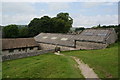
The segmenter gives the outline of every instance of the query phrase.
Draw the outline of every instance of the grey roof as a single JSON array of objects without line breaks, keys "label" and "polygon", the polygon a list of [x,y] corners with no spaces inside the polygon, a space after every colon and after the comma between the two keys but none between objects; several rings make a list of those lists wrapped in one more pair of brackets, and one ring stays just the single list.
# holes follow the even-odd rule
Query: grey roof
[{"label": "grey roof", "polygon": [[[50,33],[41,33],[38,35],[34,37],[37,42],[48,43],[53,44],[57,44],[67,46],[74,46],[75,42],[75,40],[84,41],[98,42],[105,43],[105,39],[109,36],[110,32],[110,29],[88,29],[84,30],[81,34],[75,35],[62,34]],[[60,40],[63,38],[67,38],[67,40]],[[58,37],[55,39],[53,38]],[[54,39],[51,39],[52,38]]]},{"label": "grey roof", "polygon": [[87,29],[89,30],[85,30],[79,35],[77,36],[79,36],[78,39],[75,40],[79,40],[90,41],[97,42],[104,42],[106,37],[108,37],[106,36],[110,34],[110,31],[109,30],[99,29]]},{"label": "grey roof", "polygon": [[[70,46],[74,46],[74,44],[75,36],[71,35],[62,34],[58,34],[52,33],[53,34],[49,33],[40,33],[40,34],[35,37],[34,37],[37,42],[40,42],[53,44],[57,45],[55,44],[59,45]],[[46,39],[46,37],[47,37],[47,38]],[[55,38],[56,38],[56,39],[55,40]],[[61,41],[61,39],[62,39],[62,40]]]},{"label": "grey roof", "polygon": [[0,39],[1,42],[2,40],[2,47],[3,51],[5,49],[11,49],[18,48],[29,47],[33,47],[38,46],[37,42],[33,39],[35,38],[10,38],[8,39]]}]

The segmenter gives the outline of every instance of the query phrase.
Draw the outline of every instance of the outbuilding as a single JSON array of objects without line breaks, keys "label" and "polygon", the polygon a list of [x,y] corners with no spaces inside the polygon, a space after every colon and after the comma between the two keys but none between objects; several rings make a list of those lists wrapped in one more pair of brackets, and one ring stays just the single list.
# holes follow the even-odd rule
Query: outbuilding
[{"label": "outbuilding", "polygon": [[35,38],[12,38],[14,39],[8,38],[10,39],[2,39],[2,54],[16,53],[20,53],[29,52],[33,52],[38,50],[39,48],[39,47],[37,43],[34,39]]},{"label": "outbuilding", "polygon": [[55,49],[55,47],[56,45],[60,47],[62,51],[67,50],[72,50],[87,49],[101,49],[105,48],[110,44],[114,43],[117,39],[117,35],[114,29],[115,28],[108,28],[104,29],[87,29],[81,32],[80,34],[76,35],[65,34],[51,33],[41,33],[34,37],[34,38],[41,48],[43,50]]}]

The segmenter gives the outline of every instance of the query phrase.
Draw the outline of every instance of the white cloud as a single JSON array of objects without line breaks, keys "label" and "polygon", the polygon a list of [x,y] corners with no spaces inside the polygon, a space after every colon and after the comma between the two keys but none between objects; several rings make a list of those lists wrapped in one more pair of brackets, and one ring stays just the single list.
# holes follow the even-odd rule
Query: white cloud
[{"label": "white cloud", "polygon": [[65,10],[69,8],[69,4],[65,2],[65,3],[60,2],[58,3],[54,2],[50,2],[49,4],[48,2],[49,10],[52,11],[61,10]]},{"label": "white cloud", "polygon": [[[35,13],[35,9],[33,5],[32,7],[32,4],[28,3],[4,3],[3,6],[3,13],[4,13],[6,14],[2,15],[2,25],[13,24],[28,24],[32,19],[36,17],[37,18],[39,18],[46,15],[47,16],[53,17],[57,15],[55,14],[56,15],[51,15],[47,13],[46,12],[44,9],[42,9],[39,11],[43,14],[38,15]],[[74,22],[73,26],[75,27],[80,26],[90,27],[94,25],[103,24],[117,24],[118,22],[117,23],[118,19],[118,16],[116,15],[102,15],[104,16],[99,15],[95,16],[90,16],[78,15],[73,17]],[[69,4],[67,3],[48,3],[49,5],[50,10],[49,8],[49,10],[53,11],[60,10],[69,9]],[[89,3],[89,7],[97,6],[96,4],[98,3]],[[14,15],[12,14],[12,15],[8,13],[15,13],[14,14]],[[113,4],[108,4],[111,5]]]},{"label": "white cloud", "polygon": [[2,0],[2,2],[118,2],[120,0]]},{"label": "white cloud", "polygon": [[[74,22],[73,23],[73,27],[82,27],[80,26],[85,27],[90,27],[95,26],[99,24],[103,25],[118,24],[118,15],[105,15],[101,16],[103,15],[91,16],[77,15],[75,16],[70,16],[72,17]],[[43,16],[47,16],[54,17],[57,15],[42,14],[44,15],[36,15],[28,14],[30,15],[22,14],[17,14],[13,16],[9,15],[3,15],[2,18],[2,22],[3,24],[1,25],[16,24],[22,24],[20,25],[25,24],[27,25],[33,18],[39,18]]]},{"label": "white cloud", "polygon": [[103,3],[99,2],[86,2],[82,4],[82,7],[87,8],[95,7],[100,5],[104,3],[102,2]]},{"label": "white cloud", "polygon": [[20,1],[16,0],[1,0],[4,2],[74,2],[79,0],[18,0]]},{"label": "white cloud", "polygon": [[[2,23],[2,6],[1,6],[0,6],[0,26]],[[0,4],[1,5],[3,4],[1,2]]]},{"label": "white cloud", "polygon": [[2,4],[2,11],[4,14],[11,13],[20,13],[24,14],[22,13],[26,14],[30,14],[35,12],[35,10],[34,6],[31,5],[33,4],[27,3],[23,2],[25,3],[20,2],[22,3],[16,2],[7,2],[6,4],[6,2]]},{"label": "white cloud", "polygon": [[22,23],[27,25],[34,17],[39,17],[36,15],[27,15],[21,14],[17,14],[13,16],[7,15],[3,15],[2,18],[2,23],[3,25],[14,24],[21,24],[22,26]]},{"label": "white cloud", "polygon": [[[100,6],[104,5],[109,6],[114,5],[115,2],[84,2],[82,5],[82,7],[86,8],[90,8]],[[116,2],[116,4],[117,4],[117,3]]]},{"label": "white cloud", "polygon": [[29,24],[32,19],[35,18],[40,18],[44,16],[55,17],[55,15],[44,14],[40,15],[30,14],[18,14],[14,15],[10,16],[12,15],[2,15],[2,25],[14,24],[25,25]]},{"label": "white cloud", "polygon": [[77,17],[73,18],[74,22],[73,26],[76,27],[80,27],[81,26],[86,27],[90,27],[98,25],[98,24],[105,25],[118,24],[118,15],[100,15],[94,16],[90,16],[78,15],[80,16],[75,16]]}]

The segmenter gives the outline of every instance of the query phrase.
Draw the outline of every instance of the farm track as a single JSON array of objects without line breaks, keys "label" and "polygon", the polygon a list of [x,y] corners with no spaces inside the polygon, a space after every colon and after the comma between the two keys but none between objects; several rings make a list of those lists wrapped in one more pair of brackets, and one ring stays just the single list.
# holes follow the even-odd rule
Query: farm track
[{"label": "farm track", "polygon": [[[76,57],[70,56],[70,57],[76,61],[78,65],[78,67],[80,70],[82,75],[86,78],[97,78],[95,79],[99,80],[99,78],[95,72],[94,72],[92,68],[91,68],[81,60],[80,59]],[[54,53],[54,54],[62,56],[66,56],[66,55],[58,53]]]}]

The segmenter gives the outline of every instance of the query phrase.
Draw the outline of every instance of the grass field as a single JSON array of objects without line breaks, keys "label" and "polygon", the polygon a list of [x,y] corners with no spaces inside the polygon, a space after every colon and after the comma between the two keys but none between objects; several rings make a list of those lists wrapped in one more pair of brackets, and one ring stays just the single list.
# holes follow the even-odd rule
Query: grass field
[{"label": "grass field", "polygon": [[118,76],[118,43],[115,43],[108,48],[99,50],[87,50],[71,51],[61,52],[67,56],[59,56],[52,53],[44,54],[37,56],[20,59],[8,61],[3,62],[2,68],[3,66],[3,71],[2,77],[5,78],[83,78],[80,71],[77,67],[77,63],[71,58],[69,56],[75,56],[81,59],[86,63],[92,68],[93,68],[96,73],[97,73],[100,78],[117,78]]},{"label": "grass field", "polygon": [[8,61],[3,62],[3,73],[2,77],[5,78],[82,78],[84,77],[80,74],[80,70],[76,67],[75,68],[76,62],[69,57],[63,56],[53,55],[55,54],[49,53],[49,54],[45,54],[37,56],[26,58],[14,60]]},{"label": "grass field", "polygon": [[86,63],[92,68],[93,68],[96,73],[97,73],[100,78],[118,78],[118,43],[117,43],[110,45],[109,48],[104,49],[100,50],[86,50],[78,51],[62,52],[63,53],[66,55],[75,56],[81,59]]}]

